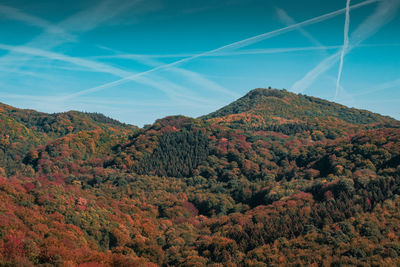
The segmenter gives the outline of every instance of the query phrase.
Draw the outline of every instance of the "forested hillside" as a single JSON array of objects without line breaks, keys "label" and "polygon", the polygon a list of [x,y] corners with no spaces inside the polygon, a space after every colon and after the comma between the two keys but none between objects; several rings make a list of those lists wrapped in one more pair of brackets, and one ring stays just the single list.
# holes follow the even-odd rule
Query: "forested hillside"
[{"label": "forested hillside", "polygon": [[141,128],[123,124],[99,114],[72,112],[48,114],[0,105],[0,266],[310,266],[400,266],[400,123],[394,119],[369,112],[350,108],[324,100],[275,89],[256,89],[231,104],[211,114],[198,118],[172,116],[157,120],[154,124]]}]

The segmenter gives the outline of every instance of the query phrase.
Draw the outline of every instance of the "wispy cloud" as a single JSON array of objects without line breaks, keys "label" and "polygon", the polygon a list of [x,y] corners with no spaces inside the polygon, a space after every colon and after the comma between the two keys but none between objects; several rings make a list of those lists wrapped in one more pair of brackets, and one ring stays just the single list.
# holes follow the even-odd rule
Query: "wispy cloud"
[{"label": "wispy cloud", "polygon": [[[0,59],[1,64],[9,63],[11,58],[16,58],[15,54],[25,54],[24,58],[19,57],[19,62],[9,69],[10,72],[24,74],[24,71],[18,68],[33,57],[39,57],[66,62],[85,68],[82,70],[108,73],[121,78],[134,75],[134,73],[102,63],[75,57],[71,57],[66,55],[49,51],[52,48],[67,42],[58,35],[67,31],[79,33],[86,32],[91,30],[121,13],[125,12],[144,0],[128,1],[119,1],[117,5],[113,0],[105,0],[96,5],[73,15],[56,25],[54,25],[40,18],[35,17],[10,7],[1,6],[0,11],[8,12],[9,17],[15,19],[20,19],[27,23],[33,23],[41,26],[44,30],[44,32],[24,45],[18,46],[12,46],[4,44],[0,44],[0,49],[6,50],[10,53],[4,56]],[[186,92],[184,87],[175,84],[166,80],[156,77],[155,81],[147,77],[141,77],[135,80],[136,82],[157,88],[173,98],[177,98],[189,101],[193,105],[192,101],[208,103],[205,99],[192,97]],[[62,98],[56,98],[60,101],[70,99],[67,97]],[[63,68],[75,70],[75,68],[64,66]],[[52,30],[59,29],[59,31]]]},{"label": "wispy cloud", "polygon": [[[12,46],[4,44],[0,44],[0,49],[11,51],[17,53],[26,54],[32,56],[44,57],[53,60],[57,60],[70,63],[79,66],[84,67],[92,71],[106,73],[125,79],[128,81],[132,81],[159,89],[165,93],[170,97],[178,101],[189,101],[193,104],[198,103],[209,104],[210,101],[199,97],[191,96],[188,91],[188,89],[182,86],[178,85],[160,77],[154,77],[154,79],[150,79],[149,77],[143,77],[139,76],[134,79],[128,78],[135,75],[134,73],[106,64],[86,59],[68,56],[63,54],[48,51],[24,46]],[[75,93],[62,97],[58,97],[58,101],[65,101],[83,94]]]},{"label": "wispy cloud", "polygon": [[[382,84],[377,85],[372,88],[368,89],[358,93],[352,94],[351,97],[357,97],[365,95],[371,94],[389,89],[395,88],[399,90],[400,90],[400,78],[394,80],[382,83]],[[344,97],[343,99],[345,99]]]},{"label": "wispy cloud", "polygon": [[37,56],[47,58],[53,60],[58,60],[74,64],[80,66],[95,70],[99,72],[103,72],[112,74],[117,76],[122,77],[126,76],[130,74],[130,72],[124,71],[118,68],[110,66],[109,65],[93,61],[69,56],[62,54],[25,46],[13,46],[4,44],[0,44],[0,49],[6,50],[17,53],[20,53],[32,56]]},{"label": "wispy cloud", "polygon": [[[288,26],[297,24],[297,22],[291,17],[286,13],[286,11],[278,7],[275,7],[278,17],[284,24]],[[318,47],[323,47],[325,46],[321,43],[315,38],[307,31],[302,27],[298,27],[297,30],[305,37],[311,41],[311,43],[312,43]]]},{"label": "wispy cloud", "polygon": [[[21,21],[25,23],[30,26],[34,26],[42,28],[44,31],[32,40],[27,42],[26,44],[31,46],[35,46],[45,48],[51,48],[61,43],[76,41],[76,36],[69,33],[61,27],[41,18],[28,14],[20,10],[10,6],[0,5],[0,11],[5,17],[9,19]],[[26,56],[22,58],[19,56],[19,62],[10,67],[10,71],[19,73],[19,67],[28,61],[32,57]],[[0,64],[4,64],[10,62],[17,57],[11,50],[9,53],[4,55],[0,57]]]},{"label": "wispy cloud", "polygon": [[9,19],[14,20],[20,21],[32,26],[38,27],[43,29],[47,32],[52,34],[56,34],[67,40],[72,40],[76,38],[72,35],[67,33],[63,28],[56,26],[44,19],[34,16],[28,14],[16,8],[0,4],[0,14],[4,17]]},{"label": "wispy cloud", "polygon": [[[255,36],[239,41],[223,46],[213,50],[202,53],[193,58],[201,57],[208,54],[212,54],[223,50],[236,49],[250,45],[272,37],[274,37],[293,30],[297,30],[299,28],[317,23],[334,17],[343,13],[347,10],[345,8],[319,16],[313,18],[305,21],[282,28]],[[368,0],[363,2],[356,4],[350,7],[352,9],[358,8],[378,1],[379,0]],[[191,60],[190,59],[185,60]]]},{"label": "wispy cloud", "polygon": [[144,0],[126,0],[122,1],[108,0],[102,0],[99,4],[92,6],[87,9],[77,13],[71,16],[59,24],[59,27],[71,32],[86,32],[98,27],[101,24],[106,22],[120,14],[129,10]]},{"label": "wispy cloud", "polygon": [[[329,50],[341,48],[343,45],[336,45],[334,46],[316,46],[300,47],[280,48],[258,49],[244,49],[236,51],[222,52],[206,55],[203,57],[227,57],[247,55],[275,54],[282,53],[298,52],[307,51]],[[177,58],[191,57],[197,55],[195,52],[191,54],[120,54],[101,56],[96,56],[90,57],[95,59],[108,58],[116,58],[135,59],[139,58],[144,59]],[[379,43],[378,46],[382,46]]]},{"label": "wispy cloud", "polygon": [[[53,78],[52,76],[42,73],[32,72],[34,71],[23,70],[19,70],[18,74],[22,75],[35,77],[37,78],[49,80]],[[0,66],[0,71],[3,72],[13,72],[13,71],[6,67]]]},{"label": "wispy cloud", "polygon": [[[272,31],[258,35],[239,41],[220,47],[216,49],[205,52],[197,55],[190,58],[184,59],[181,61],[188,61],[200,57],[207,55],[216,53],[225,50],[233,49],[238,49],[261,41],[266,39],[280,35],[284,33],[299,29],[299,28],[321,22],[339,15],[345,12],[346,10],[345,8],[306,20],[302,22],[290,25],[289,26]],[[380,0],[368,0],[363,2],[356,4],[350,7],[352,9],[358,8],[378,1]]]},{"label": "wispy cloud", "polygon": [[379,31],[380,28],[392,20],[396,15],[400,6],[400,0],[381,0],[378,6],[374,13],[361,23],[357,28],[352,34],[350,40],[350,48],[356,46]]},{"label": "wispy cloud", "polygon": [[[400,5],[400,0],[385,0],[380,2],[377,8],[374,13],[365,19],[363,23],[358,26],[351,36],[348,47],[347,52],[348,53],[353,49],[361,44],[365,40],[374,34],[382,27],[391,20],[393,19]],[[303,92],[305,90],[322,74],[324,73],[339,61],[341,53],[341,49],[334,54],[326,58],[319,63],[316,67],[311,70],[301,79],[293,84],[291,90],[297,93]]]},{"label": "wispy cloud", "polygon": [[[202,90],[207,90],[216,91],[232,97],[240,97],[237,93],[228,90],[215,82],[208,79],[204,76],[196,72],[189,70],[181,68],[175,66],[170,68],[170,71],[174,72],[178,74],[182,77],[184,77],[192,83],[192,84],[196,84],[202,87]],[[149,57],[145,55],[129,54],[124,54],[119,51],[108,48],[108,50],[117,54],[108,57],[115,58],[121,58],[130,59],[145,65],[152,67],[157,67],[165,64],[157,60],[153,57]]]},{"label": "wispy cloud", "polygon": [[307,73],[303,78],[296,82],[295,82],[291,88],[291,92],[292,91],[296,93],[300,93],[307,89],[321,74],[325,73],[328,69],[329,69],[335,64],[336,64],[339,59],[340,53],[340,51],[326,58],[322,61],[314,68]]},{"label": "wispy cloud", "polygon": [[[340,99],[345,101],[341,102],[347,105],[352,105],[353,107],[356,102],[357,102],[355,98],[344,88],[339,84],[340,95]],[[338,78],[330,75],[326,75],[329,80],[332,81],[333,84],[336,85],[337,79]]]},{"label": "wispy cloud", "polygon": [[[332,45],[330,46],[310,46],[296,47],[278,48],[256,49],[243,49],[236,51],[225,52],[221,52],[213,54],[205,55],[202,57],[229,57],[247,55],[277,54],[281,53],[304,52],[308,51],[331,50],[341,49],[344,45]],[[95,59],[111,59],[115,58],[126,59],[133,59],[135,60],[139,58],[143,60],[157,59],[170,58],[180,58],[191,57],[199,53],[171,54],[129,54],[119,53],[117,54],[110,55],[92,56],[88,58]],[[377,44],[361,44],[357,47],[381,47],[400,46],[400,43],[379,43]]]},{"label": "wispy cloud", "polygon": [[[159,76],[154,76],[146,77],[140,76],[131,80],[140,83],[156,88],[164,93],[169,96],[169,98],[174,100],[176,104],[183,105],[191,105],[194,107],[200,107],[215,106],[217,103],[213,100],[208,99],[197,95],[193,95],[188,89],[188,88],[172,82]],[[83,95],[78,92],[77,93],[65,96],[64,99],[69,100],[67,99],[75,98]]]},{"label": "wispy cloud", "polygon": [[[313,18],[302,22],[269,32],[255,36],[239,41],[211,50],[176,61],[171,63],[165,64],[143,72],[135,74],[131,76],[84,90],[83,90],[72,95],[73,97],[95,92],[107,88],[118,85],[125,82],[129,80],[134,80],[139,78],[145,75],[164,69],[168,69],[183,63],[191,61],[195,59],[214,54],[221,52],[221,51],[238,49],[249,45],[272,37],[277,36],[304,26],[314,24],[323,21],[341,14],[347,10],[345,9],[341,9],[336,11],[332,12],[319,16]],[[377,0],[368,0],[357,4],[350,7],[352,9],[361,7],[379,1]]]},{"label": "wispy cloud", "polygon": [[34,95],[20,94],[6,93],[2,93],[1,96],[2,98],[13,99],[21,99],[37,101],[48,102],[52,102],[57,101],[57,97],[51,96],[42,96]]},{"label": "wispy cloud", "polygon": [[172,68],[172,72],[173,71],[181,75],[192,82],[202,87],[202,90],[210,90],[219,92],[224,94],[224,95],[236,98],[240,97],[240,95],[239,94],[234,92],[227,89],[215,82],[196,72],[181,68]]},{"label": "wispy cloud", "polygon": [[[111,0],[103,0],[96,5],[92,5],[88,8],[81,11],[71,16],[55,25],[42,19],[23,12],[14,8],[2,6],[4,12],[8,12],[8,17],[14,19],[21,18],[19,19],[29,24],[40,25],[44,30],[43,32],[31,40],[26,42],[22,47],[39,48],[43,50],[49,50],[70,41],[76,41],[77,37],[69,32],[82,33],[92,30],[101,24],[113,18],[119,14],[128,10],[143,0],[130,1],[128,0],[115,2]],[[28,54],[18,63],[13,66],[12,70],[18,73],[20,67],[33,58]],[[14,51],[10,50],[10,53],[7,54],[0,57],[0,63],[7,63],[11,58],[15,57]],[[65,38],[65,36],[69,36],[72,38]]]},{"label": "wispy cloud", "polygon": [[336,86],[335,95],[334,100],[336,100],[338,95],[338,91],[340,86],[340,82],[343,68],[343,63],[345,54],[348,48],[349,43],[349,39],[348,32],[349,34],[350,14],[350,0],[346,0],[346,13],[345,17],[344,36],[344,43],[341,52],[340,57],[340,61],[337,79]]}]

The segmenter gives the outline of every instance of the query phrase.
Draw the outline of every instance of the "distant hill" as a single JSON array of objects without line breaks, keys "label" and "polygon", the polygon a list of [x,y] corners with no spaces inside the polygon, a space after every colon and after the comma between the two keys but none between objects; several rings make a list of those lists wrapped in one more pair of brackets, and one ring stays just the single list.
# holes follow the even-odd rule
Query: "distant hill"
[{"label": "distant hill", "polygon": [[367,111],[348,107],[332,102],[318,98],[289,92],[285,90],[271,89],[265,89],[259,88],[251,91],[242,97],[230,104],[216,111],[202,117],[202,119],[209,119],[243,113],[248,113],[254,115],[260,115],[266,121],[272,120],[276,117],[288,120],[305,120],[316,117],[325,118],[337,118],[348,123],[356,124],[389,123],[394,121],[392,118]]},{"label": "distant hill", "polygon": [[84,130],[94,130],[100,128],[104,129],[110,127],[130,128],[131,126],[108,117],[100,113],[90,113],[74,111],[70,111],[66,112],[49,114],[35,111],[36,110],[24,109],[20,109],[0,103],[0,113],[8,116],[28,128],[48,135],[52,137],[60,137],[72,132],[78,132]]},{"label": "distant hill", "polygon": [[88,113],[73,111],[49,114],[27,109],[20,109],[4,104],[0,103],[0,167],[6,168],[8,174],[13,174],[19,167],[25,154],[31,149],[48,143],[68,135],[81,135],[86,132],[93,131],[108,132],[109,137],[113,133],[117,136],[125,132],[132,133],[138,127],[125,124],[105,116],[99,113]]}]

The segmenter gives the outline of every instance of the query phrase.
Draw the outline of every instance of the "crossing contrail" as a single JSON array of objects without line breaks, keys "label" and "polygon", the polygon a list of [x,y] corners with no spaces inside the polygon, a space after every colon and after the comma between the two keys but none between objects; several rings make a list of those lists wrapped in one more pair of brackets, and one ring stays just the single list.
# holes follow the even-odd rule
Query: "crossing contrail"
[{"label": "crossing contrail", "polygon": [[[69,95],[66,97],[70,98],[79,96],[105,89],[106,88],[118,85],[125,82],[139,78],[147,74],[163,69],[167,69],[186,62],[192,61],[192,60],[217,53],[221,51],[232,49],[232,50],[247,46],[272,37],[277,36],[290,31],[295,30],[301,27],[317,23],[339,15],[346,12],[346,7],[326,14],[309,19],[299,23],[282,28],[269,32],[258,35],[239,41],[229,44],[223,46],[218,48],[194,55],[190,57],[184,58],[174,62],[167,64],[162,65],[140,73],[135,74],[124,78],[111,82],[87,89]],[[349,7],[351,9],[357,8],[373,3],[380,1],[378,0],[368,0]]]},{"label": "crossing contrail", "polygon": [[[354,30],[352,34],[349,42],[349,46],[346,52],[349,53],[353,49],[360,46],[362,42],[377,32],[382,27],[394,18],[397,12],[400,7],[400,0],[387,0],[385,1],[380,1],[374,13],[369,16]],[[319,63],[316,67],[311,70],[300,80],[295,82],[291,88],[291,91],[298,93],[301,93],[309,87],[318,77],[336,64],[340,59],[341,50],[326,58]]]},{"label": "crossing contrail", "polygon": [[348,33],[349,33],[350,13],[350,1],[352,0],[347,0],[346,5],[346,13],[344,31],[344,43],[341,51],[340,58],[340,62],[337,80],[336,85],[335,96],[334,100],[338,99],[337,98],[340,85],[340,83],[343,67],[343,62],[345,54],[348,48],[349,42],[349,38]]}]

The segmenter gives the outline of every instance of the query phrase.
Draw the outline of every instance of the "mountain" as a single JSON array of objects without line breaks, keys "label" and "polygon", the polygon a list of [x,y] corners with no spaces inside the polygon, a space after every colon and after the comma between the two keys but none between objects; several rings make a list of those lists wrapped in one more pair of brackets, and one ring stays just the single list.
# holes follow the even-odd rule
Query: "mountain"
[{"label": "mountain", "polygon": [[70,133],[75,133],[84,130],[89,130],[104,129],[113,127],[120,128],[128,128],[132,127],[99,113],[86,113],[75,111],[71,111],[67,112],[50,114],[39,112],[32,110],[20,109],[0,103],[0,114],[10,117],[27,128],[49,136],[50,137],[60,137]]},{"label": "mountain", "polygon": [[143,128],[123,124],[99,114],[76,112],[49,114],[0,105],[0,266],[286,266],[400,265],[400,215],[400,123],[394,119],[370,112],[350,108],[324,100],[274,89],[255,89],[226,107],[200,118],[173,116],[162,118]]},{"label": "mountain", "polygon": [[376,128],[387,125],[398,124],[394,119],[364,110],[355,109],[322,99],[299,94],[295,94],[285,90],[257,88],[251,91],[247,94],[230,104],[216,111],[201,117],[201,119],[217,124],[239,129],[270,131],[279,132],[290,135],[301,133],[307,131],[313,133],[314,131],[319,138],[325,137],[332,139],[348,134],[354,133],[367,128]]},{"label": "mountain", "polygon": [[118,135],[127,135],[137,130],[137,127],[125,124],[98,113],[85,113],[76,111],[72,111],[61,113],[48,114],[31,110],[20,109],[4,104],[0,103],[0,167],[6,168],[8,174],[15,174],[16,169],[18,169],[25,154],[32,148],[42,146],[52,141],[62,137],[82,134],[86,132],[99,132],[106,133],[109,137],[113,134]]},{"label": "mountain", "polygon": [[263,117],[264,123],[276,121],[280,119],[285,120],[302,120],[306,121],[315,118],[325,118],[323,119],[335,118],[348,123],[357,124],[388,123],[395,121],[391,118],[367,111],[348,107],[332,102],[318,98],[289,92],[285,90],[271,89],[265,89],[259,88],[251,91],[242,97],[230,104],[214,112],[202,117],[204,119],[218,118],[241,114],[245,113],[250,115]]}]

